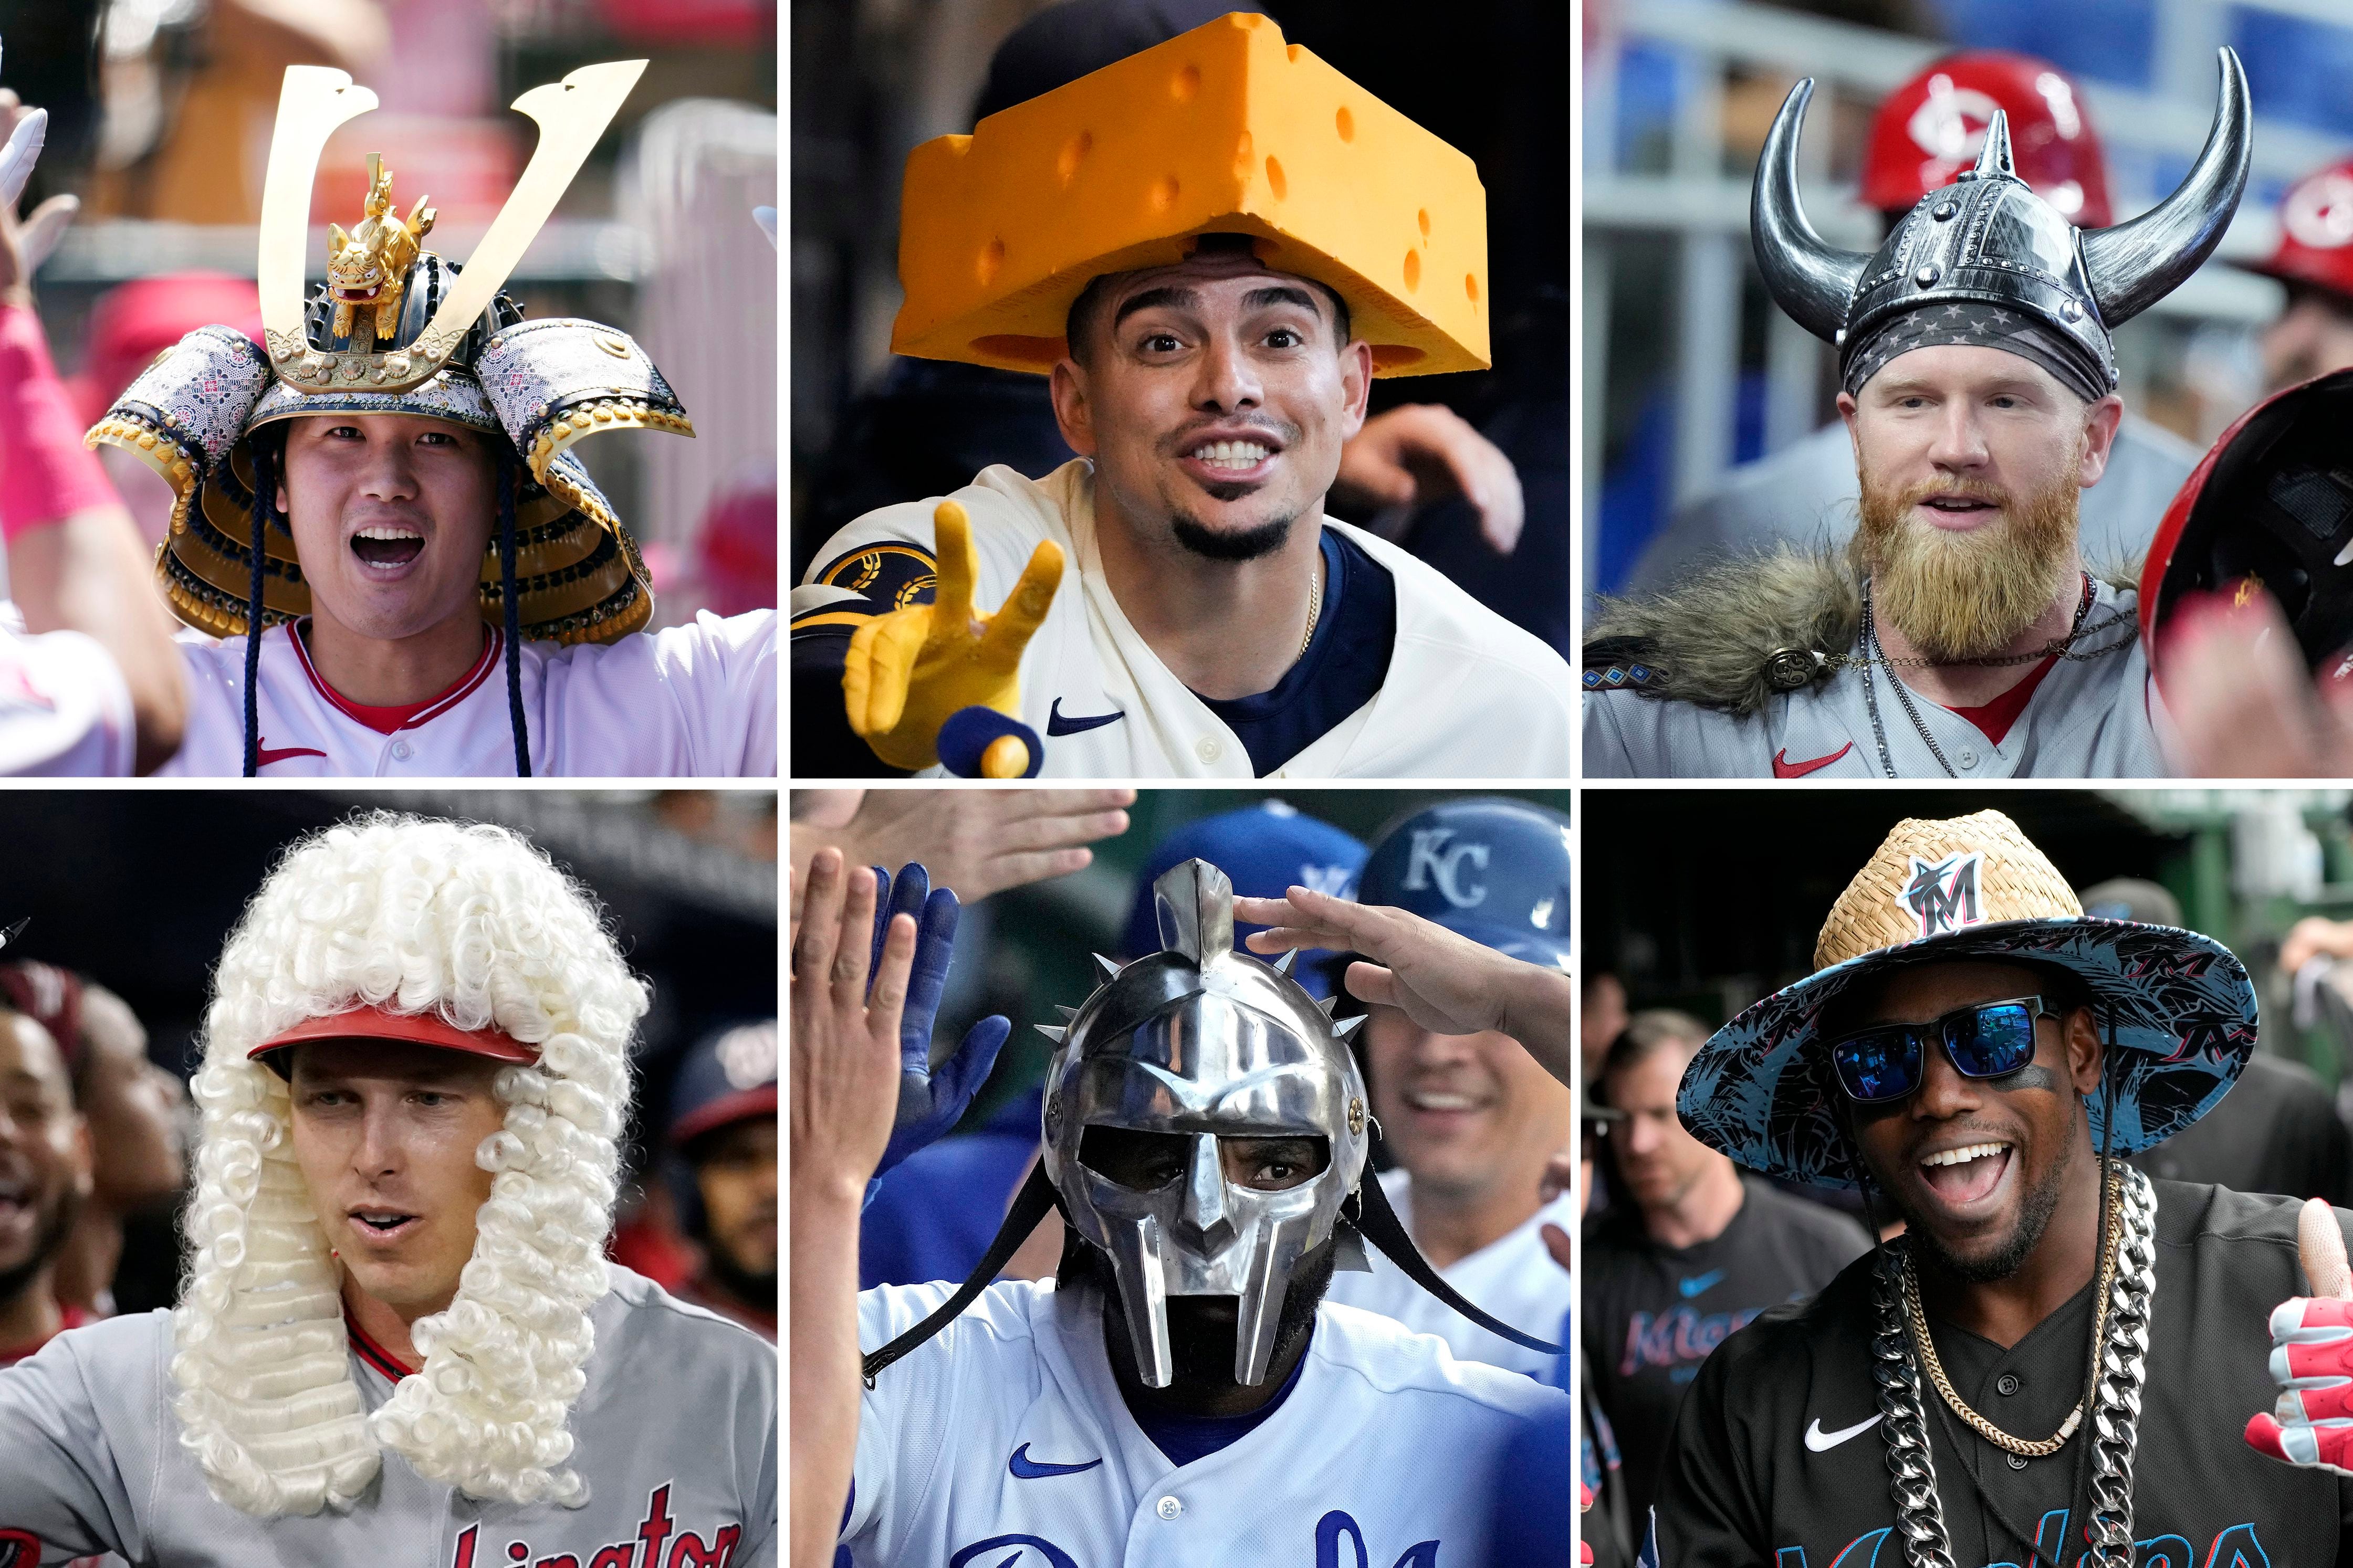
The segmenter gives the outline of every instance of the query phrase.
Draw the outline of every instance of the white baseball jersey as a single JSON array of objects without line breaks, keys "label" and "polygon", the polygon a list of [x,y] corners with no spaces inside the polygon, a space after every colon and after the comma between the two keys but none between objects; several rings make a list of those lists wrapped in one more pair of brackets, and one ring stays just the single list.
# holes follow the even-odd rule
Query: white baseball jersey
[{"label": "white baseball jersey", "polygon": [[131,698],[118,665],[101,645],[82,633],[66,630],[26,636],[14,605],[0,605],[0,776],[127,776],[134,771],[136,735]]},{"label": "white baseball jersey", "polygon": [[[1022,720],[1043,740],[1045,776],[1252,778],[1253,764],[1242,740],[1166,666],[1133,626],[1112,593],[1095,548],[1092,464],[1076,458],[1039,481],[994,465],[952,497],[967,510],[978,567],[975,608],[993,615],[1012,590],[1037,544],[1050,538],[1064,551],[1065,574],[1049,614],[1026,647],[1019,668]],[[1564,660],[1546,644],[1482,605],[1427,564],[1377,536],[1327,518],[1324,526],[1338,530],[1390,574],[1396,587],[1396,635],[1386,679],[1378,694],[1269,775],[1279,777],[1564,776],[1569,768],[1575,681]],[[885,507],[856,520],[828,541],[791,604],[796,619],[860,595],[818,579],[867,549],[913,551],[927,563],[934,552],[933,500]]]},{"label": "white baseball jersey", "polygon": [[[112,1550],[142,1568],[259,1568],[265,1563],[409,1568],[771,1568],[777,1561],[778,1366],[775,1348],[736,1324],[676,1300],[629,1270],[608,1265],[612,1289],[591,1310],[596,1346],[568,1425],[576,1445],[567,1462],[592,1489],[584,1508],[478,1501],[419,1477],[400,1456],[386,1454],[381,1477],[348,1511],[257,1520],[215,1500],[185,1448],[173,1407],[171,1314],[160,1310],[71,1331],[0,1377],[0,1548],[17,1547],[8,1568],[65,1563],[84,1553]],[[366,1411],[388,1400],[395,1384],[355,1349],[352,1362]]]},{"label": "white baseball jersey", "polygon": [[[1834,421],[1778,452],[1735,469],[1713,490],[1686,504],[1644,550],[1625,591],[1642,595],[1673,587],[1683,578],[1730,555],[1768,552],[1783,542],[1805,551],[1841,545],[1857,529],[1860,484],[1852,447],[1843,421]],[[2081,492],[2079,510],[2081,553],[2093,567],[2137,574],[2169,503],[2200,458],[2197,448],[2155,423],[2127,413],[2120,426],[2101,481]]]},{"label": "white baseball jersey", "polygon": [[[1172,1465],[1135,1422],[1120,1393],[1104,1348],[1103,1300],[1094,1290],[1059,1291],[1050,1281],[997,1282],[946,1330],[880,1373],[863,1399],[849,1516],[842,1535],[856,1568],[917,1563],[944,1568],[1219,1568],[1234,1563],[1303,1568],[1482,1568],[1488,1563],[1493,1470],[1499,1454],[1529,1417],[1556,1409],[1566,1396],[1511,1373],[1453,1359],[1440,1342],[1348,1307],[1322,1305],[1297,1383],[1266,1421],[1225,1447],[1183,1467]],[[942,1283],[876,1289],[860,1294],[861,1344],[875,1349],[933,1311],[955,1289]]]},{"label": "white baseball jersey", "polygon": [[[776,776],[776,613],[764,609],[723,619],[703,611],[693,623],[595,646],[526,640],[522,651],[522,699],[534,776],[651,777]],[[453,688],[386,732],[332,688],[313,667],[304,642],[282,623],[263,634],[259,683],[259,776],[423,778],[515,774],[502,632],[493,626],[476,664]],[[237,776],[243,769],[245,639],[186,637],[179,642],[191,690],[186,740],[164,773]]]},{"label": "white baseball jersey", "polygon": [[[1504,1237],[1438,1271],[1464,1298],[1511,1327],[1557,1343],[1574,1299],[1569,1273],[1554,1259],[1544,1245],[1540,1227],[1549,1222],[1574,1237],[1578,1224],[1574,1198],[1565,1193]],[[1434,1335],[1445,1341],[1455,1357],[1515,1371],[1542,1382],[1557,1382],[1561,1360],[1512,1342],[1471,1321],[1418,1285],[1377,1249],[1366,1248],[1370,1272],[1335,1271],[1325,1300],[1385,1316],[1416,1333]],[[1393,1208],[1411,1233],[1410,1175],[1398,1168],[1378,1177]]]},{"label": "white baseball jersey", "polygon": [[[1884,666],[1869,670],[1880,724],[1873,727],[1861,668],[1844,668],[1824,681],[1770,698],[1760,711],[1745,717],[1695,704],[1642,695],[1630,671],[1588,673],[1599,686],[1584,696],[1583,776],[1589,777],[1884,777],[1879,735],[1899,778],[1945,778],[1947,763],[1962,782],[2016,777],[2086,778],[2165,776],[2168,772],[2158,740],[2159,711],[2142,643],[2101,658],[2054,662],[1998,743],[1968,718],[1909,692],[1917,725],[1899,700]],[[2137,594],[2095,580],[2092,622],[2137,614]]]}]

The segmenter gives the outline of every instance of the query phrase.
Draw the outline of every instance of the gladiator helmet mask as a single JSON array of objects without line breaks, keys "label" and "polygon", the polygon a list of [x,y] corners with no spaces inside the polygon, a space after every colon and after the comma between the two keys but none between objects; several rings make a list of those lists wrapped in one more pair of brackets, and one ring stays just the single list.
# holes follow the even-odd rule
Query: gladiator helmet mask
[{"label": "gladiator helmet mask", "polygon": [[[1366,1084],[1343,1038],[1359,1019],[1339,1025],[1285,970],[1234,951],[1231,882],[1208,863],[1194,859],[1171,869],[1154,887],[1163,951],[1120,967],[1062,1028],[1048,1076],[1043,1163],[1077,1234],[1110,1256],[1144,1383],[1160,1388],[1174,1380],[1166,1308],[1169,1296],[1230,1296],[1239,1300],[1234,1378],[1244,1385],[1263,1382],[1271,1358],[1284,1300],[1300,1260],[1333,1238],[1343,1204],[1358,1187],[1369,1151]],[[1140,1192],[1088,1165],[1082,1151],[1087,1132],[1094,1127],[1181,1136],[1188,1144],[1181,1180]],[[1315,1137],[1329,1149],[1324,1169],[1302,1184],[1271,1193],[1231,1184],[1224,1173],[1219,1140],[1228,1137]]]}]

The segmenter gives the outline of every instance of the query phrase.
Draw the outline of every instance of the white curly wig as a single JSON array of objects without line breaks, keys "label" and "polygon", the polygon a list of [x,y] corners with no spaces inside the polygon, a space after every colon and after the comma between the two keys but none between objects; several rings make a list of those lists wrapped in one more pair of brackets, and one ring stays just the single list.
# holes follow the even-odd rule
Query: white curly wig
[{"label": "white curly wig", "polygon": [[[584,1504],[586,1485],[564,1465],[574,1446],[565,1423],[593,1344],[587,1310],[607,1289],[603,1253],[616,1203],[617,1147],[631,1094],[626,1046],[649,994],[625,964],[592,898],[521,837],[501,828],[376,813],[318,833],[290,848],[248,907],[216,968],[194,1092],[202,1118],[186,1226],[191,1250],[174,1321],[174,1403],[185,1445],[224,1504],[261,1518],[349,1506],[374,1482],[384,1448],[401,1454],[420,1475],[482,1500]],[[506,1066],[494,1079],[505,1122],[476,1152],[495,1181],[478,1215],[478,1241],[449,1308],[412,1325],[423,1365],[367,1418],[349,1364],[339,1273],[293,1154],[288,1083],[249,1052],[298,1023],[361,1006],[438,1016],[459,1030],[497,1029],[539,1050],[537,1066]]]}]

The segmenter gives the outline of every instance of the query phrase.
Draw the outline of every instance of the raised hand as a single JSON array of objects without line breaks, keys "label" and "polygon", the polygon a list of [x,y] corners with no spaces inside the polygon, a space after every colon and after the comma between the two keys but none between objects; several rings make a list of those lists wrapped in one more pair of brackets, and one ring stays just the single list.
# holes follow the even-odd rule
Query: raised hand
[{"label": "raised hand", "polygon": [[2318,1468],[2353,1478],[2353,1280],[2349,1280],[2346,1248],[2334,1209],[2323,1199],[2306,1202],[2299,1217],[2299,1254],[2314,1296],[2292,1298],[2274,1310],[2269,1322],[2274,1345],[2269,1370],[2284,1390],[2273,1413],[2258,1413],[2249,1421],[2244,1439],[2257,1450],[2302,1468]]},{"label": "raised hand", "polygon": [[877,1178],[954,1127],[987,1079],[1011,1028],[1004,1016],[985,1017],[971,1028],[955,1052],[934,1070],[929,1058],[939,1004],[950,966],[961,910],[955,891],[931,886],[924,866],[910,862],[894,879],[879,866],[871,870],[881,893],[874,910],[872,949],[879,959],[892,928],[902,915],[914,922],[917,935],[899,1028],[900,1079],[892,1130],[874,1173]]},{"label": "raised hand", "polygon": [[839,851],[826,847],[811,858],[801,921],[791,955],[790,1156],[795,1184],[842,1194],[860,1193],[881,1161],[895,1116],[902,1015],[917,944],[915,921],[890,919],[879,953],[873,938],[880,889],[868,869],[845,868]]},{"label": "raised hand", "polygon": [[[1063,552],[1050,541],[1039,543],[1012,593],[995,615],[982,618],[971,603],[978,571],[967,515],[960,503],[944,500],[934,511],[937,584],[933,604],[913,605],[874,617],[856,630],[847,656],[842,684],[851,729],[888,764],[913,771],[938,763],[940,730],[957,711],[977,705],[1017,719],[1019,711],[1018,666],[1023,652],[1051,605],[1062,574]],[[1020,776],[1029,770],[1029,754],[991,750],[988,776]]]}]

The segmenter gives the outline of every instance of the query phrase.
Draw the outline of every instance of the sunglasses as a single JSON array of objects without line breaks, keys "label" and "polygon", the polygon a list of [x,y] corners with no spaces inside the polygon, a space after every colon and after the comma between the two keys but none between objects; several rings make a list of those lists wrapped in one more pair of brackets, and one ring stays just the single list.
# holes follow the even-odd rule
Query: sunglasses
[{"label": "sunglasses", "polygon": [[1958,1074],[1973,1079],[1999,1079],[2017,1071],[2033,1060],[2036,1046],[2036,1020],[2042,1016],[2062,1016],[2037,995],[1982,1003],[1956,1010],[1928,1022],[1878,1025],[1835,1038],[1828,1047],[1841,1087],[1851,1100],[1867,1104],[1897,1100],[1913,1093],[1923,1080],[1927,1043],[1937,1040]]}]

